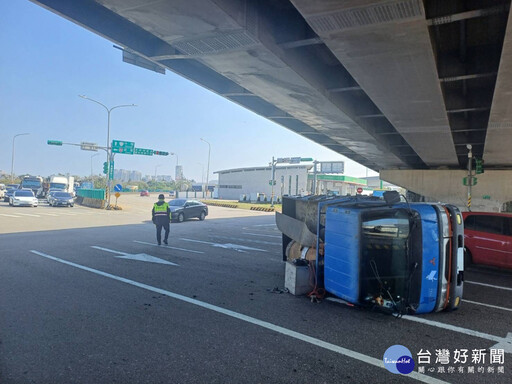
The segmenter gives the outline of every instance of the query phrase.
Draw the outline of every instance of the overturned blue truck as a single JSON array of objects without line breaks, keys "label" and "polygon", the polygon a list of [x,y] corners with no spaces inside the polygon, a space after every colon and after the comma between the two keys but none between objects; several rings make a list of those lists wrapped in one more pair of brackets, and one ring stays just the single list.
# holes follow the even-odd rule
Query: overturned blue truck
[{"label": "overturned blue truck", "polygon": [[283,261],[309,265],[313,283],[311,295],[326,292],[354,305],[365,306],[399,314],[418,314],[456,309],[460,306],[463,292],[464,268],[464,240],[462,215],[456,206],[438,203],[410,203],[402,201],[398,192],[389,191],[381,198],[357,195],[343,197],[327,196],[283,197],[282,213],[276,213],[276,224],[282,233]]}]

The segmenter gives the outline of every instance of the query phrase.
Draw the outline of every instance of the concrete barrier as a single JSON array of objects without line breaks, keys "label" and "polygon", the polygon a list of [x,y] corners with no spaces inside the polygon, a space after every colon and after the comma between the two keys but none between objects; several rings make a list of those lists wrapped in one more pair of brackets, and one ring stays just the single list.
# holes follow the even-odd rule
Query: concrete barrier
[{"label": "concrete barrier", "polygon": [[[105,207],[105,201],[100,199],[89,198],[85,197],[79,197],[76,202],[81,205],[93,208],[104,209]],[[79,201],[80,198],[83,201]]]}]

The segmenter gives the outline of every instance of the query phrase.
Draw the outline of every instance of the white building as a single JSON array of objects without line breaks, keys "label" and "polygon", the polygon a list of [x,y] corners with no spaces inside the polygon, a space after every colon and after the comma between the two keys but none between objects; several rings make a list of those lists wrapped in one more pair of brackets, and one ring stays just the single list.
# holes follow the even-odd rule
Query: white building
[{"label": "white building", "polygon": [[[242,195],[246,195],[247,200],[255,200],[258,193],[262,201],[266,197],[269,202],[272,195],[272,188],[271,184],[272,176],[272,166],[258,167],[232,169],[214,172],[218,177],[218,199],[239,200]],[[310,165],[296,165],[276,166],[275,177],[274,193],[275,199],[284,195],[295,195],[307,193],[308,176],[308,172],[312,167],[311,163]]]}]

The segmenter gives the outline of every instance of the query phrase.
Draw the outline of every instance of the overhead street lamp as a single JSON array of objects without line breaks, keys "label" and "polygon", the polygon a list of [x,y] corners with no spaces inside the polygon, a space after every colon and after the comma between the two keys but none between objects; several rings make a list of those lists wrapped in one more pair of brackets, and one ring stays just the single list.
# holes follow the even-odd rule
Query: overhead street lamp
[{"label": "overhead street lamp", "polygon": [[207,170],[206,177],[206,195],[208,198],[208,188],[209,174],[210,158],[211,150],[211,146],[209,142],[202,138],[200,138],[200,140],[208,144],[209,147],[208,156]]},{"label": "overhead street lamp", "polygon": [[[135,107],[135,104],[122,105],[118,105],[111,108],[109,108],[100,102],[96,100],[90,98],[84,95],[78,95],[82,98],[88,100],[97,104],[101,106],[106,110],[108,115],[107,130],[107,142],[106,146],[107,150],[107,160],[108,168],[110,168],[110,165],[113,158],[110,146],[110,115],[111,111],[117,108],[126,107]],[[106,197],[108,201],[106,208],[110,207],[110,195],[111,183],[109,175],[110,172],[107,172],[106,179]]]},{"label": "overhead street lamp", "polygon": [[15,182],[14,181],[14,165],[15,149],[15,145],[14,147],[15,142],[15,138],[19,136],[25,135],[29,135],[31,133],[20,133],[22,134],[18,134],[14,135],[12,143],[12,153],[11,172],[11,183]]},{"label": "overhead street lamp", "polygon": [[159,166],[160,168],[161,164],[157,165],[155,167],[155,183],[157,180],[157,170]]},{"label": "overhead street lamp", "polygon": [[93,163],[92,159],[97,156],[101,154],[100,153],[96,153],[96,154],[91,155],[91,180],[92,182],[93,174]]}]

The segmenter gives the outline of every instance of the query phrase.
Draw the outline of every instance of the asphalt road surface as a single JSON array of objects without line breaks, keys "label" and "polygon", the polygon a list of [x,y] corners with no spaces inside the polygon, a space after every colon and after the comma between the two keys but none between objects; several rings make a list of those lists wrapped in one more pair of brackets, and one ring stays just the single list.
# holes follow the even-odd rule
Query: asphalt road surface
[{"label": "asphalt road surface", "polygon": [[[56,208],[42,204],[36,208],[19,208],[0,202],[0,383],[394,383],[398,382],[511,383],[512,377],[512,274],[502,271],[473,267],[467,271],[463,305],[455,312],[397,318],[327,300],[313,304],[309,299],[284,292],[284,264],[281,259],[281,236],[274,224],[274,214],[213,207],[205,221],[191,220],[180,224],[172,223],[169,246],[157,246],[149,211],[156,197],[120,196],[121,211],[105,211],[82,207]],[[389,373],[382,363],[384,352],[395,344],[407,346],[416,364],[415,371],[407,376]]]}]

